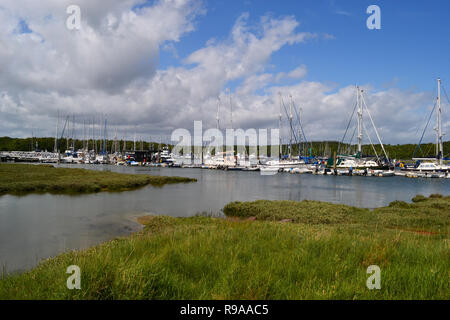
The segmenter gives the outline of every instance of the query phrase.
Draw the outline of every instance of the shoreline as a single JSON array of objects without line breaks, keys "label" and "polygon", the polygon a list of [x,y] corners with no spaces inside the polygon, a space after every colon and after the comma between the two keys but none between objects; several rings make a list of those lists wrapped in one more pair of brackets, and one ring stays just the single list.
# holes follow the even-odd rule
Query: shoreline
[{"label": "shoreline", "polygon": [[[388,206],[376,208],[375,212],[365,209],[314,201],[263,201],[230,203],[223,210],[228,213],[227,218],[206,217],[200,215],[191,217],[141,216],[136,219],[144,226],[142,230],[86,249],[67,252],[41,262],[37,267],[25,273],[6,277],[0,281],[0,297],[4,299],[46,299],[53,289],[52,297],[59,299],[119,299],[124,298],[141,299],[284,299],[335,299],[394,299],[435,298],[448,299],[448,289],[438,286],[445,283],[450,266],[445,257],[448,253],[450,196],[434,195],[430,198],[415,196],[412,204],[396,200]],[[364,285],[366,264],[378,264],[387,276],[387,284],[395,287],[386,291],[368,292]],[[79,264],[89,282],[84,291],[72,291],[62,288],[66,277],[64,268],[67,263]],[[275,208],[291,208],[289,215],[280,214]],[[430,277],[434,278],[423,288],[423,277]],[[306,209],[314,210],[316,205],[324,211],[314,211],[316,217]],[[331,275],[344,272],[343,279]],[[45,293],[41,290],[44,285],[49,288]],[[403,277],[411,282],[404,284]],[[111,274],[111,279],[101,272]],[[283,283],[281,287],[276,285],[277,281]],[[56,279],[49,276],[57,273]],[[377,215],[378,220],[370,221]],[[407,274],[402,273],[407,266]],[[388,276],[391,271],[395,276]]]},{"label": "shoreline", "polygon": [[161,187],[167,184],[196,182],[197,180],[193,178],[170,176],[158,176],[139,174],[128,174],[113,172],[107,172],[92,170],[81,168],[63,168],[50,165],[10,164],[0,164],[0,196],[8,194],[12,195],[21,196],[32,194],[55,194],[78,195],[102,192],[121,192],[135,190],[150,185],[157,187]]}]

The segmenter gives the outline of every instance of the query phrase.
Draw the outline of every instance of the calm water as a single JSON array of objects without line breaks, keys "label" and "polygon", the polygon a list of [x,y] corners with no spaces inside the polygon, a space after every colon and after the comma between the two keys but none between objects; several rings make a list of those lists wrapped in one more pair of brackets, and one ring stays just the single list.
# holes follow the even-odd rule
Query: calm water
[{"label": "calm water", "polygon": [[432,193],[450,194],[450,179],[411,179],[400,177],[385,177],[387,178],[280,174],[273,176],[262,176],[257,172],[222,171],[197,169],[124,167],[108,166],[86,166],[86,168],[143,174],[187,176],[199,179],[197,183],[168,185],[158,188],[149,186],[138,190],[119,193],[101,193],[77,196],[57,195],[0,196],[0,265],[9,272],[28,269],[37,264],[39,260],[52,256],[69,249],[85,248],[139,229],[139,225],[135,222],[137,216],[147,214],[162,214],[174,216],[189,216],[203,211],[218,212],[230,201],[241,201],[262,199],[319,200],[370,208],[383,206],[394,200],[409,201],[416,194],[428,195]]}]

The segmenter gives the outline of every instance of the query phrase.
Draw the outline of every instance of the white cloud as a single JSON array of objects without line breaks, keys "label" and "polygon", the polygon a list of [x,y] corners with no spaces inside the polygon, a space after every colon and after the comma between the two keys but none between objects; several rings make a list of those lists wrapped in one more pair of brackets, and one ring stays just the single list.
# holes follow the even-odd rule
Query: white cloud
[{"label": "white cloud", "polygon": [[289,71],[288,77],[295,79],[304,78],[302,77],[306,76],[307,70],[305,65],[302,65],[298,67],[290,72]]},{"label": "white cloud", "polygon": [[[13,1],[7,1],[3,5],[5,9],[0,9],[1,30],[0,37],[2,45],[2,65],[7,66],[2,78],[3,88],[16,89],[20,85],[22,91],[24,87],[36,91],[76,92],[95,89],[116,92],[124,88],[134,81],[143,78],[150,78],[155,72],[158,64],[159,46],[166,41],[178,41],[182,35],[194,30],[193,19],[201,10],[197,2],[184,0],[158,1],[153,7],[144,7],[135,11],[129,9],[143,1],[128,1],[114,0],[107,3],[86,0],[77,2],[81,9],[81,30],[68,30],[65,26],[65,20],[68,16],[65,10],[71,1],[40,1],[25,7]],[[19,34],[10,31],[22,20],[26,22],[33,33]]]},{"label": "white cloud", "polygon": [[[270,57],[285,46],[303,43],[318,36],[314,33],[298,31],[300,23],[292,16],[283,17],[263,16],[257,24],[250,24],[248,14],[241,15],[234,24],[228,37],[224,40],[212,39],[184,59],[181,66],[158,69],[158,58],[161,47],[168,54],[177,54],[174,43],[181,40],[184,34],[195,31],[195,18],[205,13],[200,1],[176,0],[158,1],[151,6],[131,11],[132,7],[143,2],[136,0],[110,0],[105,8],[105,3],[86,0],[78,2],[82,10],[82,31],[70,31],[65,28],[66,8],[70,1],[50,1],[31,2],[25,7],[12,0],[3,0],[0,9],[0,113],[1,120],[0,135],[29,136],[33,127],[36,135],[49,136],[54,134],[56,110],[61,110],[61,114],[75,113],[79,121],[78,128],[81,133],[83,119],[91,119],[94,114],[98,123],[101,114],[106,114],[111,125],[118,126],[120,136],[126,131],[129,139],[137,126],[138,136],[148,136],[162,133],[169,135],[172,130],[179,127],[192,129],[194,120],[203,120],[205,126],[214,127],[218,96],[222,100],[221,125],[226,126],[230,124],[229,100],[225,88],[232,87],[233,115],[233,126],[262,128],[277,126],[279,109],[278,91],[286,98],[291,94],[297,106],[301,107],[306,136],[312,140],[328,139],[337,140],[341,138],[354,105],[355,93],[353,86],[334,87],[318,82],[306,81],[307,67],[302,64],[287,72],[271,74]],[[425,115],[419,111],[430,104],[432,97],[425,93],[388,89],[382,91],[366,86],[368,104],[381,135],[388,142],[415,142]],[[33,33],[19,34],[14,31],[21,20],[25,20]],[[285,79],[289,85],[283,85]]]},{"label": "white cloud", "polygon": [[284,79],[298,79],[303,78],[306,76],[307,72],[307,68],[305,65],[301,65],[298,67],[286,74],[285,72],[281,72],[276,75],[276,81],[280,81]]}]

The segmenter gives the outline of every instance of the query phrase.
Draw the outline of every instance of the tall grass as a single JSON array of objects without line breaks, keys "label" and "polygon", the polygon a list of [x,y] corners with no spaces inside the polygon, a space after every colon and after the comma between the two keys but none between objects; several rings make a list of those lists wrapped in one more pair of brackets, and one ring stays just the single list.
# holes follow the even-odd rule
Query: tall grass
[{"label": "tall grass", "polygon": [[[174,218],[163,216],[150,216],[139,219],[145,226],[143,231],[126,238],[120,238],[83,251],[69,252],[44,262],[28,273],[6,276],[0,283],[0,299],[376,299],[448,299],[450,292],[449,284],[450,256],[448,237],[448,215],[447,206],[450,199],[446,198],[426,199],[427,208],[413,205],[407,208],[396,205],[375,210],[355,210],[353,215],[351,208],[325,204],[318,214],[329,216],[322,221],[308,216],[297,219],[295,214],[289,215],[295,223],[282,223],[275,221],[284,216],[279,211],[275,220],[258,208],[257,220],[224,219],[198,216],[187,218]],[[66,267],[78,264],[81,274],[81,290],[67,290],[66,285]],[[369,290],[366,286],[368,265],[378,265],[381,270],[381,290]],[[426,223],[421,227],[433,232],[417,232],[417,224],[423,214],[431,214],[441,227]],[[235,216],[255,216],[255,209],[239,210],[235,202],[224,211],[229,214],[232,206]],[[290,203],[294,206],[315,206],[320,207],[320,203]],[[280,202],[265,202],[263,207],[277,208]],[[379,214],[376,223],[366,223]],[[245,209],[246,203],[238,203],[238,207]],[[406,217],[405,222],[399,222],[400,217]],[[357,214],[369,216],[358,219]],[[255,203],[247,203],[253,209]],[[419,220],[412,219],[417,213]],[[401,223],[401,228],[393,228]]]},{"label": "tall grass", "polygon": [[157,186],[161,186],[168,183],[181,183],[195,181],[195,179],[180,177],[171,177],[115,173],[73,168],[56,168],[51,165],[6,164],[0,164],[0,194],[24,194],[36,192],[45,193],[88,193],[104,191],[123,191],[138,188],[149,184]]},{"label": "tall grass", "polygon": [[421,196],[416,196],[413,203],[398,201],[391,202],[387,207],[377,208],[373,210],[317,201],[276,201],[260,200],[252,202],[232,202],[225,206],[224,213],[230,217],[248,218],[252,217],[257,220],[279,221],[285,219],[298,223],[313,224],[358,224],[396,228],[414,228],[419,231],[440,232],[448,234],[450,218],[450,196],[444,197],[440,195],[432,195],[428,198]]}]

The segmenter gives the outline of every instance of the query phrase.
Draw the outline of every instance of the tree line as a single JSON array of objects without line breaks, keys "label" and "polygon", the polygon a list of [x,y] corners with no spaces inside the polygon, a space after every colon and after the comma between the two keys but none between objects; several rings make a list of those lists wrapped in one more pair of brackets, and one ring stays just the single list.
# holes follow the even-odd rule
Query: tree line
[{"label": "tree line", "polygon": [[[356,154],[356,145],[341,144],[337,141],[314,141],[311,142],[293,145],[291,153],[293,155],[329,157],[335,153],[340,154]],[[0,151],[44,151],[55,152],[55,139],[52,137],[44,137],[22,138],[0,137]],[[384,145],[387,154],[390,159],[411,159],[415,153],[415,157],[435,157],[435,144],[428,143],[418,146],[414,144],[399,144],[395,145],[387,144]],[[157,151],[163,147],[167,146],[171,150],[174,145],[160,144],[156,142],[135,141],[122,141],[106,140],[106,150],[109,152],[128,150],[144,150]],[[75,150],[85,148],[87,143],[90,150],[94,149],[99,153],[103,151],[103,140],[75,140],[63,138],[58,140],[59,149],[62,153],[73,145]],[[377,144],[372,147],[372,145],[362,145],[362,155],[380,156],[384,157],[381,145]],[[444,157],[450,157],[450,140],[444,143]],[[289,152],[289,146],[285,144],[282,147],[282,154],[286,156]],[[268,149],[268,156],[270,156],[270,146]],[[246,150],[250,151],[247,145]]]}]

